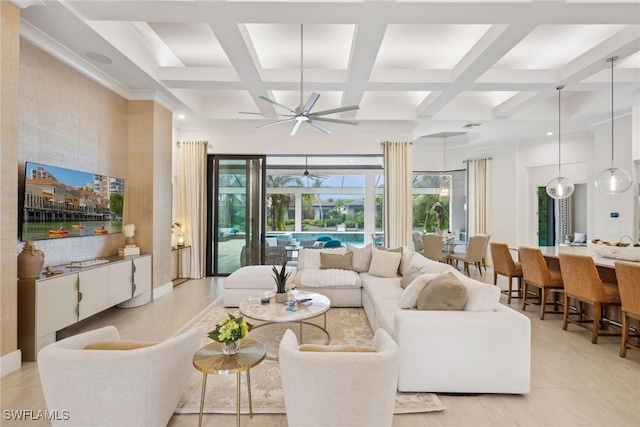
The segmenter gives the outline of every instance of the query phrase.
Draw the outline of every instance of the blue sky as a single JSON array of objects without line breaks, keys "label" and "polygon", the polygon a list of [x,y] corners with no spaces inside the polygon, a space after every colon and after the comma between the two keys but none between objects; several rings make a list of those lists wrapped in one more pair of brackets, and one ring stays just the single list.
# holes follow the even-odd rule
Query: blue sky
[{"label": "blue sky", "polygon": [[71,170],[52,166],[28,162],[26,163],[26,176],[31,177],[31,170],[36,169],[41,166],[58,180],[58,182],[77,188],[86,186],[88,184],[93,185],[93,174],[84,172]]}]

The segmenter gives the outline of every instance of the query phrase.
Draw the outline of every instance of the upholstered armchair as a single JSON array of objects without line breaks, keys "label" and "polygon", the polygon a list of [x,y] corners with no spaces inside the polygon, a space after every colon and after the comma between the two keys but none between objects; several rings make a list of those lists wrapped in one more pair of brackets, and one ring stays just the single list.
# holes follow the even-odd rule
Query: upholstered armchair
[{"label": "upholstered armchair", "polygon": [[141,348],[125,350],[85,349],[89,343],[106,342],[112,347],[125,344],[120,338],[118,331],[114,326],[108,326],[70,337],[44,347],[38,354],[38,364],[47,410],[68,411],[68,420],[52,420],[52,425],[73,426],[165,426],[169,421],[193,371],[192,357],[201,345],[202,328],[198,327],[160,343]]},{"label": "upholstered armchair", "polygon": [[[318,346],[314,349],[307,346],[298,346],[296,335],[290,330],[286,331],[280,343],[279,356],[288,426],[292,427],[303,426],[307,427],[320,426],[391,426],[395,404],[399,361],[399,349],[389,334],[382,329],[378,329],[373,338],[373,352],[350,351],[355,349],[344,346]],[[312,351],[300,351],[306,348]]]}]

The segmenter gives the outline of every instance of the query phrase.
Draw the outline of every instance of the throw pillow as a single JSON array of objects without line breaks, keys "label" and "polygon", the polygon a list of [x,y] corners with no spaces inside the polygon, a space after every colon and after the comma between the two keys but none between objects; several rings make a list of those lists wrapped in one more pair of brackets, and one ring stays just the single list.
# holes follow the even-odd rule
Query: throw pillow
[{"label": "throw pillow", "polygon": [[334,269],[349,270],[353,270],[352,264],[352,260],[353,252],[348,252],[342,255],[338,254],[320,253],[321,264],[320,265],[320,269]]},{"label": "throw pillow", "polygon": [[376,246],[376,248],[375,249],[388,252],[402,253],[403,251],[403,250],[402,246],[395,248],[387,248],[383,246]]},{"label": "throw pillow", "polygon": [[314,352],[377,352],[376,348],[369,346],[342,345],[328,345],[306,344],[301,344],[298,349],[299,351]]},{"label": "throw pillow", "polygon": [[465,275],[457,270],[454,270],[453,273],[458,279],[467,289],[467,301],[464,310],[467,311],[495,311],[497,306],[498,306],[501,293],[499,287],[494,285],[480,282]]},{"label": "throw pillow", "polygon": [[467,292],[466,288],[456,277],[453,273],[449,272],[440,275],[432,280],[420,293],[417,299],[416,305],[418,310],[463,310],[467,300]]},{"label": "throw pillow", "polygon": [[401,252],[394,252],[376,249],[373,250],[371,264],[368,273],[375,276],[389,278],[393,278],[397,277],[398,269],[402,256]]},{"label": "throw pillow", "polygon": [[416,252],[405,246],[402,246],[402,256],[399,268],[399,271],[400,275],[404,276],[407,272],[411,264],[411,261]]},{"label": "throw pillow", "polygon": [[319,269],[321,262],[320,253],[342,254],[346,254],[346,248],[332,248],[330,249],[301,249],[299,253],[298,270],[310,268],[313,269]]},{"label": "throw pillow", "polygon": [[400,282],[401,287],[404,289],[417,277],[422,274],[418,269],[412,266],[410,266],[405,274],[401,279]]},{"label": "throw pillow", "polygon": [[91,350],[130,350],[152,346],[158,344],[155,342],[144,342],[134,341],[117,340],[113,341],[99,341],[90,343],[85,346],[84,349]]},{"label": "throw pillow", "polygon": [[346,246],[347,250],[353,253],[352,263],[353,265],[353,270],[357,272],[368,272],[371,263],[372,255],[372,244],[369,244],[361,248],[356,247],[351,245],[347,243]]},{"label": "throw pillow", "polygon": [[440,262],[431,260],[427,258],[420,254],[415,254],[411,259],[410,264],[416,268],[423,273],[435,274],[439,274],[447,271],[451,271],[455,270],[453,267],[445,263]]},{"label": "throw pillow", "polygon": [[404,290],[399,302],[401,308],[406,309],[416,308],[417,299],[424,287],[428,285],[431,280],[438,276],[435,274],[421,274],[413,280]]}]

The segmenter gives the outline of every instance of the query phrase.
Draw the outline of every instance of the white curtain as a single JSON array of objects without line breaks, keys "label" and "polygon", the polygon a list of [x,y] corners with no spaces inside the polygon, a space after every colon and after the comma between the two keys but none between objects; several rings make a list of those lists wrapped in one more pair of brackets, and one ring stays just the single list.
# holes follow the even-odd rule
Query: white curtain
[{"label": "white curtain", "polygon": [[[468,192],[467,208],[468,210],[468,224],[467,237],[473,236],[479,234],[491,234],[489,229],[490,219],[491,177],[492,175],[490,158],[467,160]],[[490,252],[484,255],[487,262],[491,260]]]},{"label": "white curtain", "polygon": [[412,146],[410,142],[383,142],[384,160],[384,208],[383,212],[384,242],[387,247],[397,247],[401,245],[410,246],[412,227],[412,177],[413,173]]},{"label": "white curtain", "polygon": [[206,229],[205,225],[206,217],[206,175],[207,141],[187,141],[178,143],[179,162],[181,170],[177,178],[178,193],[177,198],[177,217],[174,221],[181,222],[186,244],[191,246],[191,263],[190,268],[191,278],[198,279],[205,276],[205,266],[204,262]]}]

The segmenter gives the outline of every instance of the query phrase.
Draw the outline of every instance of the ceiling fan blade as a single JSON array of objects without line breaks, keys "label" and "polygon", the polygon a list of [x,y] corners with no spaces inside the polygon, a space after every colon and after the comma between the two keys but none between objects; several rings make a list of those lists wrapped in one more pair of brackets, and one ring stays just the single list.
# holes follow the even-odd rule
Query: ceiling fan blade
[{"label": "ceiling fan blade", "polygon": [[263,100],[285,109],[291,113],[295,115],[296,114],[295,111],[279,103],[268,98],[263,96],[259,96],[259,98]]},{"label": "ceiling fan blade", "polygon": [[239,114],[255,115],[259,115],[265,117],[293,117],[295,116],[283,114],[265,114],[257,112],[239,112]]},{"label": "ceiling fan blade", "polygon": [[302,109],[301,115],[308,115],[310,111],[313,107],[319,98],[320,94],[313,92],[310,96],[308,100]]},{"label": "ceiling fan blade", "polygon": [[323,121],[335,123],[345,124],[354,125],[358,125],[358,122],[349,120],[338,119],[334,119],[314,116],[313,120],[319,121]]},{"label": "ceiling fan blade", "polygon": [[354,110],[360,109],[358,105],[351,105],[353,106],[348,106],[336,108],[334,109],[326,110],[309,114],[310,117],[313,116],[325,115]]},{"label": "ceiling fan blade", "polygon": [[296,119],[294,118],[290,118],[288,119],[282,120],[266,124],[262,125],[256,127],[256,129],[264,128],[288,122],[293,121]]},{"label": "ceiling fan blade", "polygon": [[307,123],[325,133],[326,134],[331,134],[331,132],[326,128],[315,122],[311,120],[308,120]]},{"label": "ceiling fan blade", "polygon": [[296,121],[291,131],[290,136],[295,136],[299,128],[302,123],[302,121],[296,120]]}]

